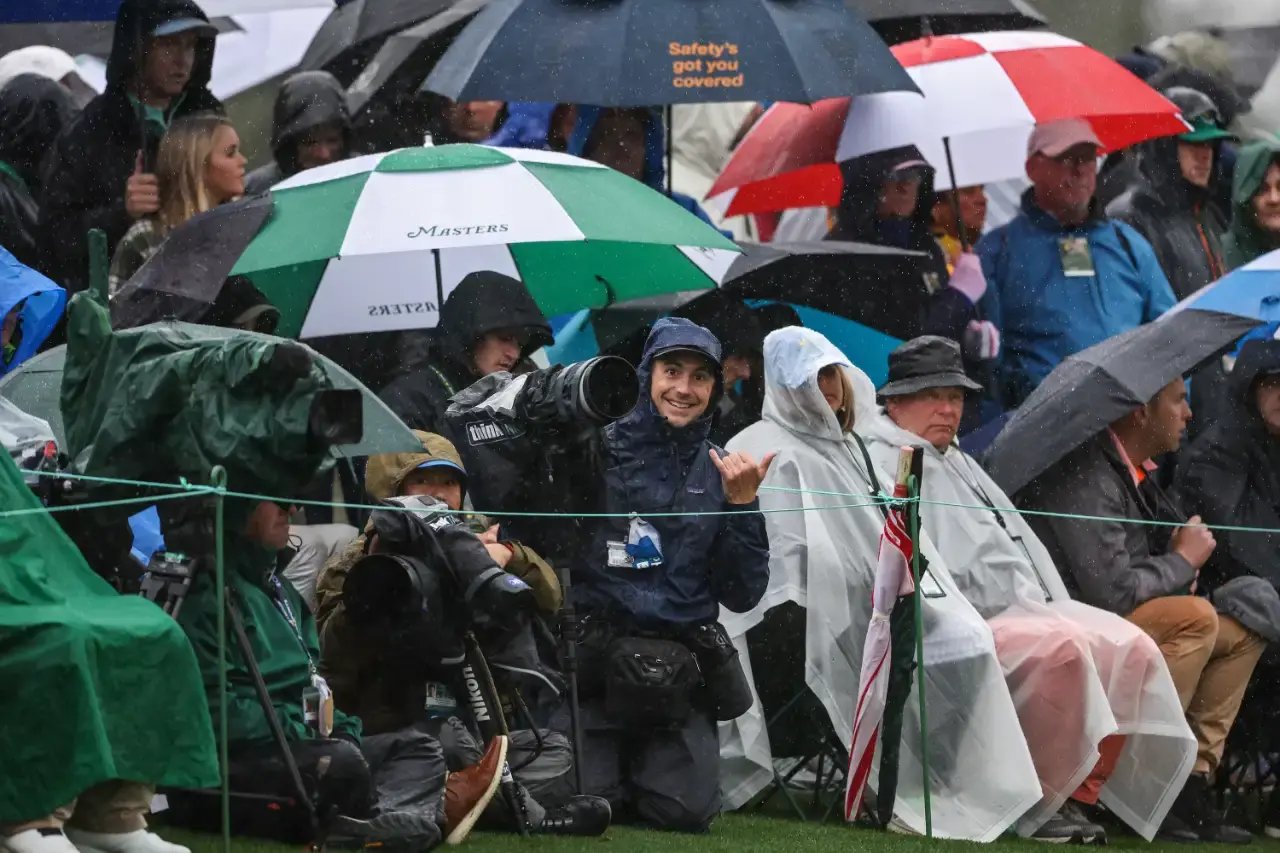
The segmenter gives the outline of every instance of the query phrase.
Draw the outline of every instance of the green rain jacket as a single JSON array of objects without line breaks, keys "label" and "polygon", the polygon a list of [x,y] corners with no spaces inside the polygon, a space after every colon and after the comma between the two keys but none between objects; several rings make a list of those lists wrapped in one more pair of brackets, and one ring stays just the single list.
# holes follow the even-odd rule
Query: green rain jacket
[{"label": "green rain jacket", "polygon": [[[275,709],[289,741],[301,741],[315,736],[303,721],[302,692],[311,685],[312,665],[319,666],[319,646],[314,618],[293,585],[277,577],[277,555],[237,534],[225,537],[224,556],[228,592],[237,598],[250,644]],[[204,574],[194,583],[180,613],[180,621],[194,648],[204,682],[211,716],[218,713],[218,669],[217,608],[212,575]],[[271,730],[229,625],[226,653],[228,672],[228,735],[232,750],[271,742]],[[333,735],[358,740],[361,733],[360,720],[335,710]],[[228,502],[228,529],[242,523],[247,516],[245,504]],[[298,626],[297,632],[290,623],[290,616]]]},{"label": "green rain jacket", "polygon": [[1239,149],[1232,187],[1232,222],[1223,242],[1224,259],[1229,269],[1234,269],[1250,262],[1266,252],[1278,247],[1276,240],[1268,240],[1264,232],[1258,227],[1252,205],[1252,198],[1260,188],[1270,164],[1280,158],[1280,139],[1252,141]]},{"label": "green rain jacket", "polygon": [[90,569],[75,546],[39,504],[7,454],[0,454],[0,507],[30,512],[0,520],[0,685],[0,825],[43,817],[99,782],[122,779],[176,787],[212,787],[219,781],[213,730],[191,648],[177,623],[147,599],[120,596]]}]

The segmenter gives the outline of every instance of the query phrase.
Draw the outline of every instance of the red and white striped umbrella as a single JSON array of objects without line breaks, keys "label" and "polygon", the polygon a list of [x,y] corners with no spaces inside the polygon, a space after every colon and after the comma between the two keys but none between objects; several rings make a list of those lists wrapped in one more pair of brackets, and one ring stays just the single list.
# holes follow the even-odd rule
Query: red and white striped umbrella
[{"label": "red and white striped umbrella", "polygon": [[[1028,136],[1036,124],[1074,117],[1088,120],[1107,152],[1188,129],[1175,105],[1110,58],[1074,40],[1050,32],[991,32],[920,39],[891,48],[924,94],[886,93],[833,101],[810,107],[782,103],[769,110],[738,148],[710,192],[729,215],[774,211],[794,207],[838,204],[840,183],[837,161],[905,145],[916,145],[938,172],[937,188],[952,186],[947,160],[948,145],[957,186],[967,186],[1022,176]],[[817,150],[816,140],[799,136],[838,119],[844,111],[841,135],[834,149]],[[817,135],[825,144],[830,132]]]},{"label": "red and white striped umbrella", "polygon": [[[915,591],[911,568],[913,544],[909,533],[903,503],[889,507],[879,547],[878,563],[873,587],[872,614],[863,648],[863,657],[850,745],[845,802],[845,819],[852,822],[857,816],[870,772],[886,707],[892,654],[891,615],[898,598]],[[893,496],[900,499],[908,497],[906,475],[910,470],[913,448],[905,447],[901,450],[898,476]]]}]

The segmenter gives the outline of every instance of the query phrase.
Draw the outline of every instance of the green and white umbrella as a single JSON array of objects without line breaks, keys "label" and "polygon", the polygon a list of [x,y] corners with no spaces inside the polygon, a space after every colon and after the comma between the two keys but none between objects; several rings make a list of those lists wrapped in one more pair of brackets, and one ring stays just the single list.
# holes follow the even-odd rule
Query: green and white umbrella
[{"label": "green and white umbrella", "polygon": [[435,326],[439,306],[464,275],[477,270],[495,270],[523,280],[547,316],[664,293],[715,288],[740,250],[729,239],[660,193],[616,171],[576,157],[552,152],[447,144],[368,155],[301,172],[273,188],[274,207],[268,220],[245,248],[230,274],[248,276],[281,311],[280,335],[307,338],[338,334],[403,330]]}]

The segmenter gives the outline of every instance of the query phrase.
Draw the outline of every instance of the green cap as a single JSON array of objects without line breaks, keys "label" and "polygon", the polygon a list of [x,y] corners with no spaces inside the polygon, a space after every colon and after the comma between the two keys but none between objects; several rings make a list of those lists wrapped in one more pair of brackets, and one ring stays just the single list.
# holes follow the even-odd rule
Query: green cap
[{"label": "green cap", "polygon": [[1206,116],[1198,116],[1191,120],[1192,130],[1176,136],[1179,141],[1194,143],[1214,142],[1225,139],[1235,140],[1237,137]]}]

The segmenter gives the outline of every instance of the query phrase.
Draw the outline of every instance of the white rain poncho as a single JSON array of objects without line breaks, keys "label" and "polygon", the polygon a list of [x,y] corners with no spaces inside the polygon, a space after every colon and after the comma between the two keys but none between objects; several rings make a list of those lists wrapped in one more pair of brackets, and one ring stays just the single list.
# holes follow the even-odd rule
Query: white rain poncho
[{"label": "white rain poncho", "polygon": [[[841,363],[854,391],[856,421],[875,416],[873,383],[819,333],[790,327],[770,334],[765,343],[766,391],[763,420],[740,433],[727,446],[759,457],[778,451],[759,496],[770,539],[770,584],[762,601],[748,614],[720,613],[751,678],[752,674],[745,634],[772,608],[788,600],[806,608],[805,682],[821,702],[840,741],[849,744],[883,517],[871,500],[871,486],[859,448],[842,430],[817,386],[817,373],[826,364]],[[926,539],[921,545],[933,577],[924,579],[925,663],[933,826],[937,836],[992,841],[1040,799],[1040,787],[996,655],[991,630],[957,590],[936,550]],[[758,696],[750,712],[721,727],[722,789],[728,809],[741,806],[773,780],[772,755]],[[918,704],[913,688],[903,723],[895,815],[916,832],[924,831]],[[893,480],[877,471],[878,480],[889,490]]]},{"label": "white rain poncho", "polygon": [[1072,600],[1044,546],[1001,490],[977,463],[953,446],[945,454],[880,414],[860,429],[875,462],[883,467],[904,444],[924,448],[921,524],[949,565],[954,581],[973,606],[988,619],[996,637],[998,654],[1044,789],[1041,801],[1019,822],[1018,831],[1028,835],[1061,806],[1097,765],[1101,739],[1113,734],[1125,736],[1123,747],[1099,799],[1148,841],[1154,836],[1193,765],[1196,745],[1166,665],[1155,642],[1139,628],[1118,615]]}]

